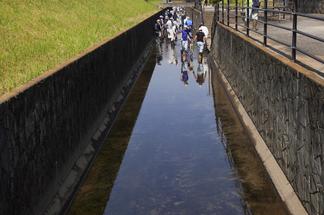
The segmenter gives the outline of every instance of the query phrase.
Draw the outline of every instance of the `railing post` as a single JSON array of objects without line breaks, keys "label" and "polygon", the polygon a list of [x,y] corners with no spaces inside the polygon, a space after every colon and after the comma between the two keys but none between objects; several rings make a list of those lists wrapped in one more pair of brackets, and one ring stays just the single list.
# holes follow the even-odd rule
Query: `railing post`
[{"label": "railing post", "polygon": [[286,0],[283,0],[283,11],[284,11],[283,15],[283,19],[285,19],[286,5]]},{"label": "railing post", "polygon": [[219,10],[220,12],[219,2],[217,4],[217,19],[218,23],[220,21]]},{"label": "railing post", "polygon": [[224,17],[225,19],[224,14],[224,0],[222,0],[222,22],[224,25]]},{"label": "railing post", "polygon": [[294,7],[293,18],[292,35],[292,60],[295,61],[296,61],[296,55],[297,39],[297,0],[294,0]]},{"label": "railing post", "polygon": [[201,24],[202,22],[204,26],[205,25],[204,18],[204,11],[202,3],[201,5]]},{"label": "railing post", "polygon": [[268,0],[264,0],[264,31],[263,40],[264,46],[267,46],[267,30],[268,14]]},{"label": "railing post", "polygon": [[230,11],[230,2],[231,1],[227,0],[227,26],[229,26],[230,22],[230,13],[229,15]]},{"label": "railing post", "polygon": [[235,0],[235,29],[237,32],[238,28],[238,0]]},{"label": "railing post", "polygon": [[246,19],[246,28],[247,26],[246,31],[248,37],[249,35],[249,30],[250,26],[249,28],[250,19],[250,15],[249,12],[250,14],[249,4],[249,0],[246,0],[246,16],[247,14]]}]

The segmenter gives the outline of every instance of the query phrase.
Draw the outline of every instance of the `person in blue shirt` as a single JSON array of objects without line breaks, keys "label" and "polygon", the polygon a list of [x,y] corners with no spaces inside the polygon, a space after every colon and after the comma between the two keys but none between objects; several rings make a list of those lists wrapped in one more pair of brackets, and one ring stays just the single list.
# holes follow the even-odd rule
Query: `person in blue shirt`
[{"label": "person in blue shirt", "polygon": [[188,47],[189,34],[188,33],[188,27],[185,27],[181,32],[181,45],[182,49],[180,50],[184,51],[187,51]]},{"label": "person in blue shirt", "polygon": [[186,26],[181,32],[181,50],[182,62],[187,61],[188,61],[188,64],[190,64],[189,47],[190,44],[192,39],[192,35],[190,33],[190,29],[189,31],[188,26]]}]

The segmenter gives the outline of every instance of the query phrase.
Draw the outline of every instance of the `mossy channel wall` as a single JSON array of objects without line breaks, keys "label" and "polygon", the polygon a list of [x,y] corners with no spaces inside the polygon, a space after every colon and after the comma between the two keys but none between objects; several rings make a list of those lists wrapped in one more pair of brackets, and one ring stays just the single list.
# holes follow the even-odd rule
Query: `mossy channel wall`
[{"label": "mossy channel wall", "polygon": [[46,73],[41,77],[16,90],[11,93],[0,98],[0,214],[27,215],[42,214],[57,192],[73,166],[89,143],[83,139],[87,136],[92,135],[93,128],[103,111],[115,96],[118,90],[134,70],[132,69],[153,38],[153,25],[160,12],[127,31],[122,33],[118,36],[95,47],[57,69]]}]

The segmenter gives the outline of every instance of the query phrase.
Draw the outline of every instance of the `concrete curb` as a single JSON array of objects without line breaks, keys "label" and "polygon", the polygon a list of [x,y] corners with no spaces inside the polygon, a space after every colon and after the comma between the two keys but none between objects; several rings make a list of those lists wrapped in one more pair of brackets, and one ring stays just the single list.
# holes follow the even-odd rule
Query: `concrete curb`
[{"label": "concrete curb", "polygon": [[308,214],[304,207],[284,173],[277,162],[269,149],[243,106],[232,88],[230,84],[222,72],[217,62],[214,59],[213,62],[218,70],[219,71],[215,71],[220,78],[223,86],[241,122],[248,132],[251,140],[254,144],[254,146],[264,165],[279,195],[282,200],[286,205],[289,211],[293,215],[306,215]]}]

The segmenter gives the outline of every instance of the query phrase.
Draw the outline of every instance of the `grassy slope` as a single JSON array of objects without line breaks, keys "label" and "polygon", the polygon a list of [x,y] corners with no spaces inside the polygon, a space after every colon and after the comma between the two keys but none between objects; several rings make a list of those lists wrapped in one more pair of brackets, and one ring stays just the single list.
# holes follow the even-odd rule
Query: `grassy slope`
[{"label": "grassy slope", "polygon": [[152,4],[160,1],[158,0],[149,0],[148,3],[143,0],[45,0],[0,0],[0,95],[5,93],[20,85],[21,85],[38,76],[45,71],[54,67],[75,56],[87,48],[103,40],[113,36],[137,23],[152,14],[158,8]]}]

